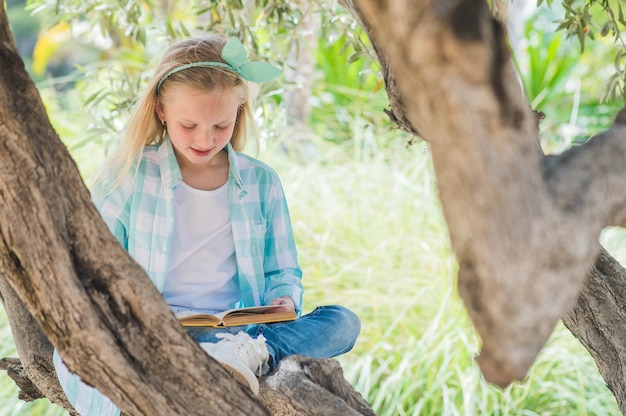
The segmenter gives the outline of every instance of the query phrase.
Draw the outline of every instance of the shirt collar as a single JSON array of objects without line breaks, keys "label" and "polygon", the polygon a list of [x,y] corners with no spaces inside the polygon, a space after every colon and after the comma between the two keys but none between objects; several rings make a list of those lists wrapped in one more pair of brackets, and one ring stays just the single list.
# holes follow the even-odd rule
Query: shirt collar
[{"label": "shirt collar", "polygon": [[243,182],[241,178],[238,162],[237,158],[236,153],[232,147],[231,143],[229,142],[226,147],[228,155],[229,161],[229,176],[233,179],[235,184],[239,189],[243,189]]},{"label": "shirt collar", "polygon": [[158,147],[158,156],[161,178],[162,183],[165,185],[173,186],[178,184],[182,179],[182,174],[176,159],[172,144],[168,136]]}]

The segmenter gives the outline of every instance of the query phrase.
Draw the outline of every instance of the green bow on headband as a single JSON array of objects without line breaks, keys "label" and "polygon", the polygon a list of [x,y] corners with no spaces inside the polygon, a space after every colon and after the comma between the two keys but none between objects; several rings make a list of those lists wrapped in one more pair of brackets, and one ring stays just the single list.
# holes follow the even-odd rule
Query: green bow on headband
[{"label": "green bow on headband", "polygon": [[182,70],[195,67],[221,67],[229,70],[237,74],[243,79],[254,82],[264,82],[269,81],[279,76],[281,72],[278,68],[270,64],[263,62],[245,62],[247,58],[247,53],[241,42],[236,37],[231,37],[225,45],[222,51],[221,55],[226,63],[218,62],[195,62],[182,65],[171,70],[160,79],[157,85],[157,94],[163,82],[171,75]]}]

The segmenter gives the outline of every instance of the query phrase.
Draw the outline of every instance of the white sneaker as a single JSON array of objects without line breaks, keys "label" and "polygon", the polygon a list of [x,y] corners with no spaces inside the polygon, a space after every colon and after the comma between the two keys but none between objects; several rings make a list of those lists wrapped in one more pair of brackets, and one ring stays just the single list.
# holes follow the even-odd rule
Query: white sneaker
[{"label": "white sneaker", "polygon": [[269,371],[269,353],[263,335],[255,339],[251,337],[243,331],[236,334],[226,333],[220,333],[215,336],[223,339],[217,343],[200,343],[200,346],[211,356],[227,368],[232,375],[241,383],[247,385],[257,395],[259,391],[259,386],[257,378],[263,375]]}]

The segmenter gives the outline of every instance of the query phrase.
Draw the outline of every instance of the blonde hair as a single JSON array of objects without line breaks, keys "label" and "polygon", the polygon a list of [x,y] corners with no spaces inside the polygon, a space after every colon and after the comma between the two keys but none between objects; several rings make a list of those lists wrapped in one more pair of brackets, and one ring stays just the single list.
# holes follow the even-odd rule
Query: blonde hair
[{"label": "blonde hair", "polygon": [[234,150],[239,151],[244,148],[248,136],[252,136],[258,142],[258,135],[253,113],[253,97],[255,92],[253,86],[233,72],[223,68],[211,67],[195,67],[176,72],[163,79],[163,77],[177,67],[194,62],[224,62],[221,56],[222,50],[228,39],[225,35],[208,35],[200,37],[194,37],[176,42],[167,49],[155,71],[154,76],[137,101],[119,147],[106,162],[94,180],[92,188],[103,196],[110,193],[130,176],[135,174],[142,154],[146,146],[162,144],[167,136],[166,128],[161,122],[156,112],[157,103],[162,102],[170,86],[183,85],[205,91],[210,91],[223,88],[239,88],[241,103],[230,142]]}]

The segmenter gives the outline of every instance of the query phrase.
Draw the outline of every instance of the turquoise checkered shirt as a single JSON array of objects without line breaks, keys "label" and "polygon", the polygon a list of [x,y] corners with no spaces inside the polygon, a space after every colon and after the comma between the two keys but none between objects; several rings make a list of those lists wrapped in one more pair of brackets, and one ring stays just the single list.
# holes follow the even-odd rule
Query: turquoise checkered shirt
[{"label": "turquoise checkered shirt", "polygon": [[[229,207],[236,254],[238,284],[241,292],[241,306],[262,305],[277,297],[290,296],[294,301],[299,314],[301,310],[303,288],[301,282],[302,273],[297,261],[297,254],[286,200],[279,177],[273,169],[256,159],[234,151],[229,143],[227,149],[230,165],[228,177]],[[104,220],[114,235],[136,261],[143,267],[156,287],[161,291],[165,283],[168,254],[174,226],[174,193],[182,178],[171,143],[168,138],[160,145],[146,146],[134,181],[130,178],[103,199],[96,197],[95,202]],[[55,350],[53,359],[59,379],[69,400],[82,416],[98,416],[119,415],[120,411],[105,397],[95,389],[81,382],[79,377],[71,373],[63,363]]]}]

